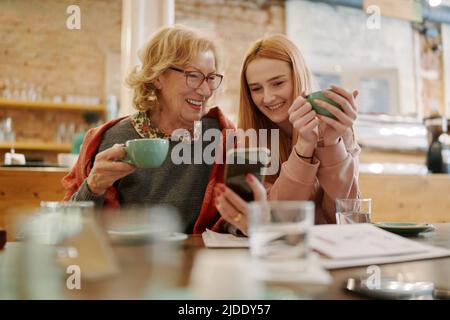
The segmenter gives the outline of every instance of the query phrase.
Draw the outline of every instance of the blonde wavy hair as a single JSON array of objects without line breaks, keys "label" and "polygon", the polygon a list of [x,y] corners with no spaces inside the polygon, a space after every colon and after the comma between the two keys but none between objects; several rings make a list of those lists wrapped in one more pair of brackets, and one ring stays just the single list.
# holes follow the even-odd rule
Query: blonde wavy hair
[{"label": "blonde wavy hair", "polygon": [[181,68],[185,67],[198,56],[199,52],[212,51],[215,58],[216,70],[218,67],[218,54],[216,46],[210,38],[196,30],[188,28],[182,25],[175,25],[168,27],[164,27],[155,32],[146,45],[139,53],[139,58],[141,62],[141,66],[136,66],[129,75],[126,82],[133,91],[133,106],[140,111],[152,111],[158,104],[158,89],[153,85],[154,80],[170,67],[177,67]]},{"label": "blonde wavy hair", "polygon": [[[312,87],[312,77],[310,72],[306,65],[303,57],[296,45],[290,41],[287,37],[281,34],[276,34],[258,40],[251,44],[245,56],[241,70],[240,81],[240,103],[238,115],[238,126],[245,130],[252,128],[257,130],[261,129],[281,129],[262,113],[257,107],[253,101],[246,77],[246,72],[249,64],[253,61],[260,58],[275,59],[287,62],[291,67],[293,79],[293,95],[294,99],[304,92],[307,94],[311,93]],[[292,140],[284,131],[280,130],[280,139],[279,143],[280,149],[280,165],[287,160],[294,144],[296,143],[297,137],[294,131]],[[268,147],[271,148],[269,140]]]}]

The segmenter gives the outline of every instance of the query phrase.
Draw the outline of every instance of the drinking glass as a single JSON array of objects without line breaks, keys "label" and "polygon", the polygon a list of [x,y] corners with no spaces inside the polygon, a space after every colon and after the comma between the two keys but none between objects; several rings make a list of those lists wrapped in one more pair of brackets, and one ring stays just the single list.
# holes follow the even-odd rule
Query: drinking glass
[{"label": "drinking glass", "polygon": [[28,226],[28,235],[31,236],[34,241],[54,245],[59,243],[66,238],[71,237],[80,233],[83,227],[84,219],[89,218],[93,215],[94,206],[94,202],[90,201],[81,201],[77,202],[67,201],[41,201],[39,211],[30,222]]},{"label": "drinking glass", "polygon": [[252,256],[266,260],[275,260],[306,259],[308,254],[308,242],[307,244],[308,233],[314,222],[314,203],[310,201],[261,201],[249,203],[249,216],[250,220],[249,229],[249,233],[250,251]]},{"label": "drinking glass", "polygon": [[370,223],[371,223],[371,199],[336,199],[336,223],[339,224]]},{"label": "drinking glass", "polygon": [[68,275],[77,272],[82,281],[101,278],[117,274],[118,270],[114,255],[111,250],[96,223],[94,216],[94,202],[72,202],[42,201],[39,210],[25,220],[19,237],[18,248],[19,269],[15,280],[18,285],[16,295],[22,299],[62,299],[73,284],[81,283],[77,281],[71,282]]}]

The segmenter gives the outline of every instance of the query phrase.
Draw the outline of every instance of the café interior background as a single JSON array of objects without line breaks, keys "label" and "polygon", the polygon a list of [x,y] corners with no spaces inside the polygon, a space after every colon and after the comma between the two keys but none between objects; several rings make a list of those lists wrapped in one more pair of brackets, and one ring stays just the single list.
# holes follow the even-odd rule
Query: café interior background
[{"label": "caf\u00e9 interior background", "polygon": [[[286,34],[299,46],[316,78],[318,87],[325,88],[332,83],[359,90],[360,115],[356,127],[359,143],[363,146],[362,163],[405,163],[418,165],[405,170],[423,170],[429,141],[423,119],[435,114],[448,118],[450,113],[450,1],[444,0],[437,8],[430,8],[428,2],[376,0],[368,1],[306,1],[170,0],[95,0],[56,0],[24,1],[2,0],[0,4],[0,122],[2,130],[0,145],[1,159],[12,147],[8,131],[13,132],[16,152],[25,153],[28,161],[56,162],[57,153],[69,153],[73,137],[86,129],[82,114],[88,110],[99,113],[103,121],[118,114],[127,114],[133,112],[128,101],[130,97],[122,81],[129,68],[137,63],[136,51],[157,28],[168,23],[179,23],[202,29],[213,35],[222,49],[222,71],[227,77],[211,103],[220,106],[234,122],[237,117],[239,86],[239,73],[243,56],[249,43],[265,35],[278,32]],[[371,2],[389,7],[382,7],[379,28],[370,26],[372,15],[363,9]],[[69,15],[68,8],[71,4],[80,7],[80,29],[69,29],[66,25]]]},{"label": "caf\u00e9 interior background", "polygon": [[[439,6],[431,8],[429,4],[439,0],[277,0],[0,0],[0,299],[33,298],[44,299],[76,298],[80,299],[169,298],[185,299],[197,289],[209,299],[234,293],[233,298],[255,299],[254,291],[260,290],[251,277],[258,270],[241,262],[247,250],[236,253],[232,250],[204,250],[202,237],[190,236],[179,248],[158,240],[150,246],[130,245],[144,233],[125,233],[125,246],[104,244],[90,215],[84,212],[84,218],[66,213],[84,204],[68,205],[66,210],[59,207],[66,191],[60,181],[70,171],[70,153],[74,136],[87,128],[84,118],[87,111],[99,114],[101,123],[112,117],[131,113],[130,93],[122,83],[131,67],[138,63],[137,51],[156,29],[166,24],[179,23],[210,32],[221,48],[224,81],[210,105],[219,105],[230,119],[236,122],[238,106],[240,68],[245,51],[251,42],[267,34],[284,32],[298,45],[315,77],[318,87],[323,89],[332,83],[359,90],[359,116],[354,128],[361,147],[358,182],[362,197],[371,199],[371,222],[434,223],[437,230],[418,238],[424,243],[448,248],[450,214],[450,175],[444,172],[431,174],[426,163],[433,137],[441,143],[439,154],[450,170],[450,140],[445,132],[450,112],[450,0],[442,0]],[[411,291],[410,281],[431,281],[438,288],[450,288],[448,281],[449,259],[383,265],[383,276],[396,276]],[[343,290],[344,281],[368,274],[365,267],[360,269],[349,268],[330,272],[334,283],[323,290],[316,286],[312,290],[320,298],[351,298]],[[35,221],[36,234],[52,244],[58,242],[62,233],[40,222],[48,220],[55,224],[67,220],[67,239],[54,247],[42,246],[35,247],[24,241],[23,221]],[[267,290],[271,299],[309,298],[299,284],[311,275],[288,266],[295,274],[286,290]],[[146,227],[147,220],[134,220],[134,215],[114,215],[109,213],[100,217],[119,226],[124,222]],[[83,271],[82,291],[68,285],[73,272],[59,268],[66,263]],[[26,164],[16,167],[2,164],[8,155],[26,155]],[[71,16],[78,7],[80,11],[80,29],[71,29]],[[366,255],[369,250],[357,235],[356,247]],[[372,5],[381,9],[381,16],[368,9]],[[400,261],[407,255],[389,256]],[[56,208],[57,215],[38,214],[51,212]],[[363,241],[371,233],[361,232]],[[63,212],[63,220],[53,219]],[[108,238],[113,244],[114,232]],[[158,224],[158,230],[166,230]]]}]

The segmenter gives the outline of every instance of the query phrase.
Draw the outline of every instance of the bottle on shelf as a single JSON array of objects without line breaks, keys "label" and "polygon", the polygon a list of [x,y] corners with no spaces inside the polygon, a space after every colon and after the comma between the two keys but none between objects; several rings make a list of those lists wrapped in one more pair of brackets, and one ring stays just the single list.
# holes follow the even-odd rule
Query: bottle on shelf
[{"label": "bottle on shelf", "polygon": [[445,160],[448,153],[449,146],[443,142],[443,138],[447,131],[447,119],[439,115],[433,115],[428,118],[424,119],[424,122],[428,132],[428,141],[429,147],[427,153],[426,164],[429,172],[434,173],[449,173],[447,164]]}]

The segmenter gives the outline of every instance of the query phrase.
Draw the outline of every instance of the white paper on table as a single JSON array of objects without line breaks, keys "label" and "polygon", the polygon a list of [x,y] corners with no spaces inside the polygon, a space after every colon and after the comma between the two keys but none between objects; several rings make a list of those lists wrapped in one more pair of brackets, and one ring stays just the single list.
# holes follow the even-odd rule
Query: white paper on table
[{"label": "white paper on table", "polygon": [[248,237],[239,237],[229,234],[218,233],[208,229],[202,233],[202,236],[205,246],[211,248],[248,248],[249,246]]},{"label": "white paper on table", "polygon": [[[310,231],[310,247],[331,259],[349,259],[379,256],[395,256],[428,251],[429,247],[419,243],[394,234],[369,224],[329,225],[317,225],[312,227]],[[218,233],[207,229],[202,235],[206,247],[249,247],[248,237],[238,237],[231,234]],[[267,234],[269,240],[280,236],[280,234]]]},{"label": "white paper on table", "polygon": [[322,258],[320,264],[325,268],[329,270],[336,269],[353,267],[375,265],[380,264],[397,263],[402,262],[422,260],[446,257],[450,256],[450,250],[443,248],[432,246],[426,245],[428,251],[424,252],[395,256],[380,256],[367,258],[347,259],[332,259]]},{"label": "white paper on table", "polygon": [[[394,234],[369,224],[351,224],[347,225],[317,225],[312,227],[310,231],[310,246],[317,251],[327,256],[321,259],[321,265],[327,269],[333,269],[342,268],[409,261],[429,259],[450,256],[450,250],[444,248],[422,244],[412,240]],[[215,248],[245,248],[249,246],[248,239],[244,237],[239,237],[229,234],[222,234],[207,230],[202,235],[206,247]]]},{"label": "white paper on table", "polygon": [[396,256],[408,254],[424,252],[428,251],[429,247],[414,241],[381,229],[371,224],[349,224],[347,225],[318,225],[311,229],[310,238],[310,244],[312,248],[332,259],[343,259],[366,258],[380,256]]},{"label": "white paper on table", "polygon": [[369,224],[351,224],[347,225],[326,225],[314,226],[311,232],[311,246],[318,251],[328,256],[321,259],[321,265],[327,269],[333,269],[391,263],[437,258],[450,256],[450,250],[444,248],[422,244],[412,240],[394,234]]}]

